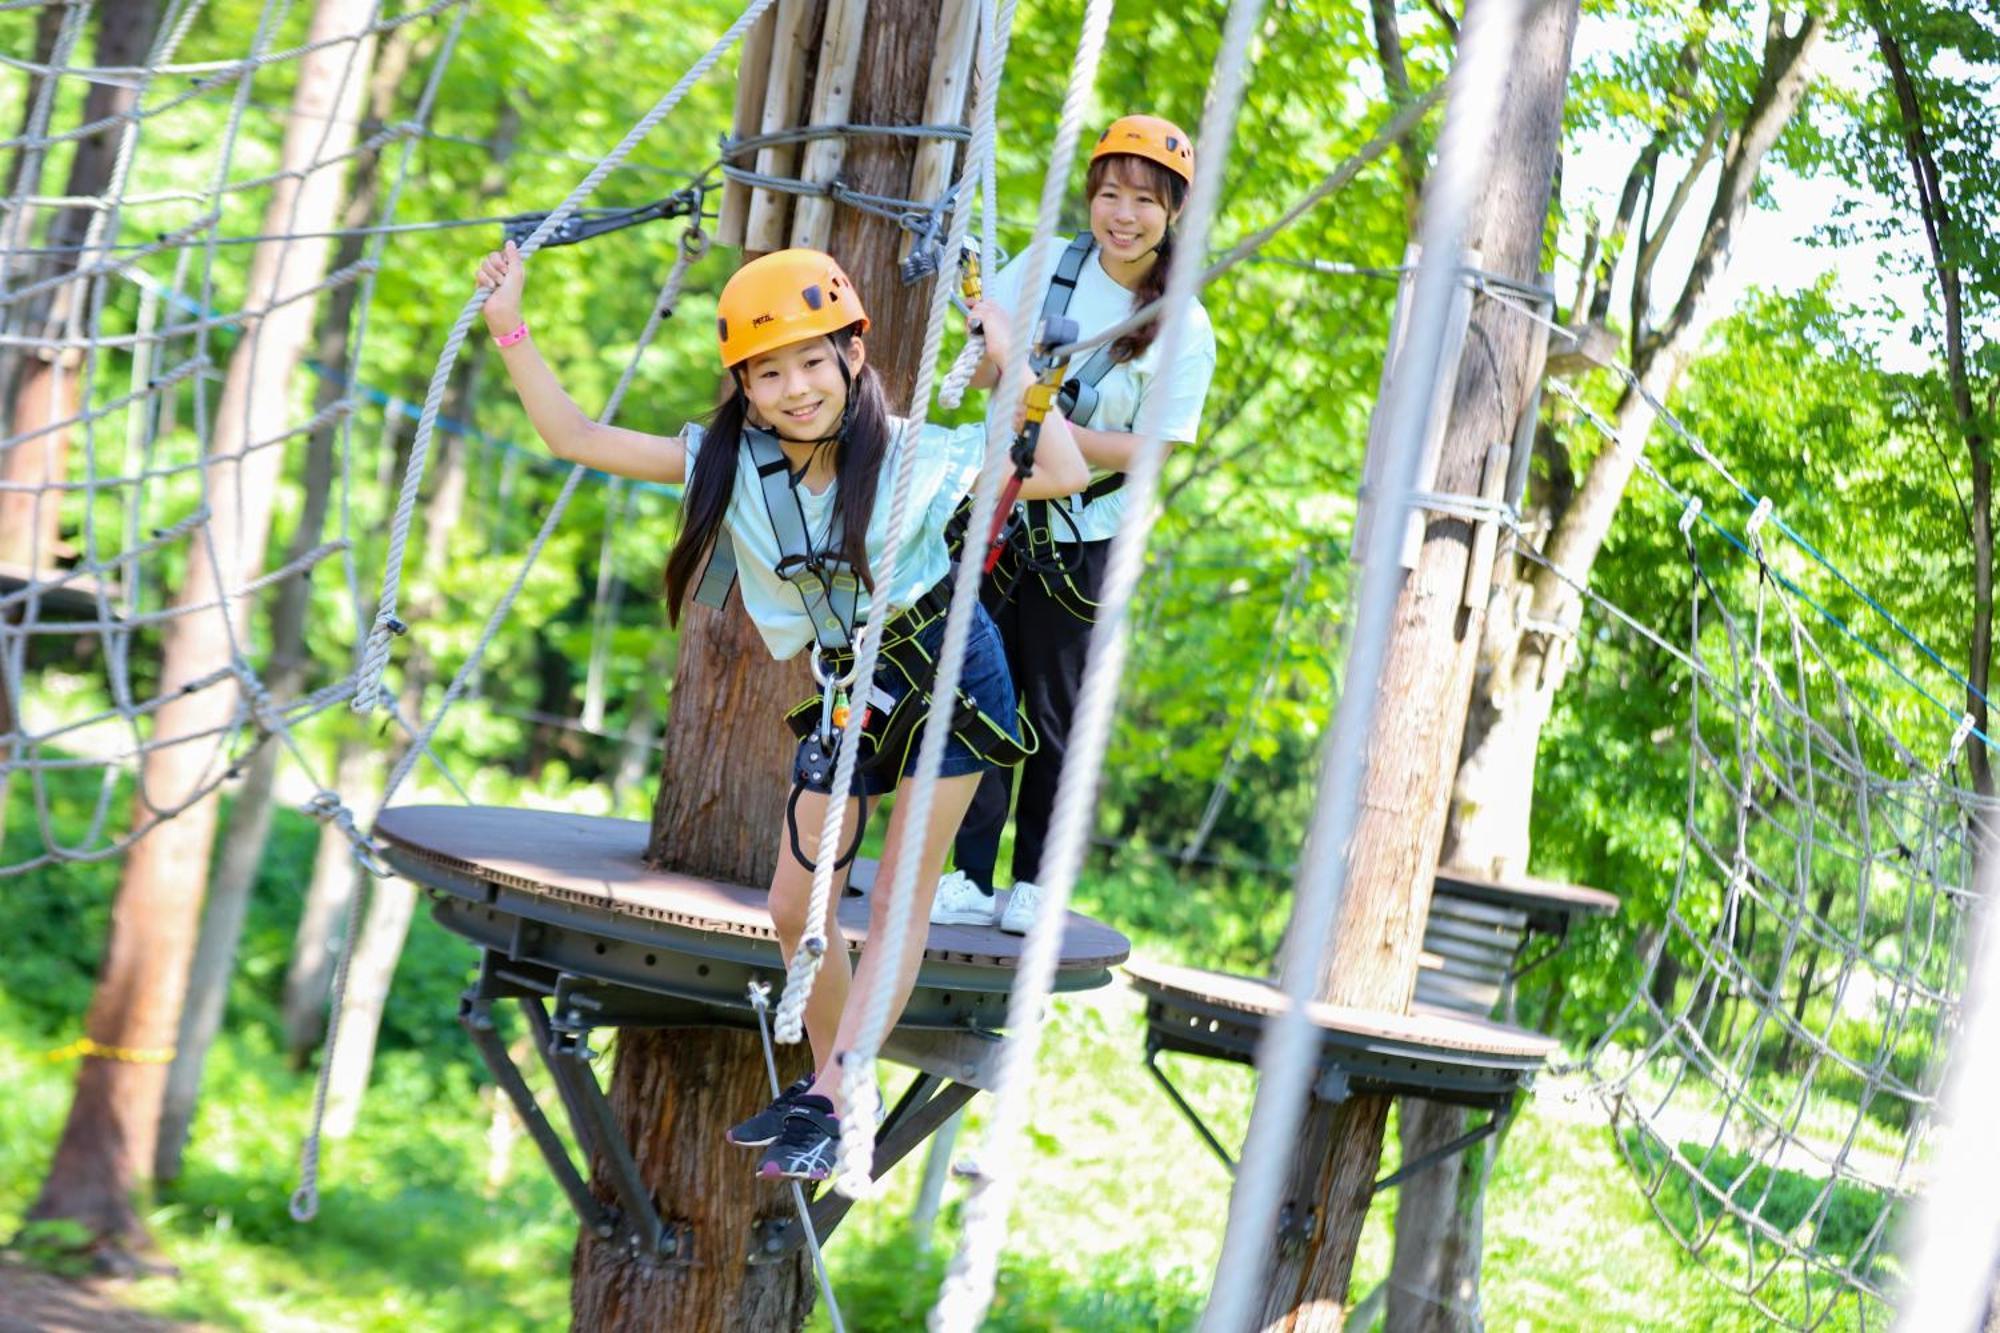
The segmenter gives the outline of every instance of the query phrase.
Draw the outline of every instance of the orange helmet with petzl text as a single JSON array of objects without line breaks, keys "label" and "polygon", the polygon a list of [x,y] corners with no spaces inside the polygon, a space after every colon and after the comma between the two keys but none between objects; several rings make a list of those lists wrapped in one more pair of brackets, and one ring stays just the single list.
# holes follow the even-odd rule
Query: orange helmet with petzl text
[{"label": "orange helmet with petzl text", "polygon": [[1192,142],[1178,126],[1163,118],[1147,115],[1130,115],[1114,121],[1103,133],[1092,152],[1091,160],[1116,154],[1128,154],[1148,159],[1165,167],[1191,186],[1194,175],[1194,156]]},{"label": "orange helmet with petzl text", "polygon": [[756,356],[797,341],[828,335],[858,323],[865,333],[870,323],[853,283],[835,260],[822,251],[795,248],[773,252],[746,263],[728,280],[718,300],[718,333],[722,363],[732,368]]}]

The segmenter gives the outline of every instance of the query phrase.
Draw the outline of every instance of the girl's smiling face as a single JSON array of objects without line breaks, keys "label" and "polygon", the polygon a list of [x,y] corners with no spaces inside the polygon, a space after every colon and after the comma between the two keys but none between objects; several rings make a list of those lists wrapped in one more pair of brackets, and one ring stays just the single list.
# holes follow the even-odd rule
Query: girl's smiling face
[{"label": "girl's smiling face", "polygon": [[843,354],[831,338],[810,338],[753,357],[743,365],[743,380],[753,421],[775,431],[783,438],[799,442],[818,441],[835,433],[845,411],[851,378],[859,373],[866,359],[862,339],[856,335],[845,342],[848,377],[843,377],[839,360]]},{"label": "girl's smiling face", "polygon": [[1141,159],[1124,156],[1108,159],[1090,201],[1090,225],[1095,240],[1108,259],[1131,265],[1153,253],[1175,216],[1172,203],[1155,178],[1164,172],[1147,170],[1150,164]]}]

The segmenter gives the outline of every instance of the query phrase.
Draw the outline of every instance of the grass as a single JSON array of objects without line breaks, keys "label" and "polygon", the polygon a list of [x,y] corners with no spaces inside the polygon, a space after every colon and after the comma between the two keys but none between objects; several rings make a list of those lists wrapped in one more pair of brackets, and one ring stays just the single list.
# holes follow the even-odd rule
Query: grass
[{"label": "grass", "polygon": [[[153,1199],[146,1217],[180,1277],[136,1283],[129,1298],[150,1311],[232,1330],[382,1329],[494,1333],[565,1326],[573,1219],[529,1144],[517,1135],[496,1164],[490,1151],[495,1095],[451,1018],[473,951],[418,917],[358,1134],[325,1150],[320,1217],[301,1227],[286,1215],[313,1089],[276,1049],[274,1004],[298,899],[297,879],[277,872],[258,891],[225,1032],[208,1061],[206,1093],[184,1176]],[[1061,998],[1051,1010],[1013,1225],[989,1328],[1103,1333],[1191,1328],[1218,1254],[1230,1180],[1142,1069],[1143,1005],[1127,988]],[[1654,1218],[1594,1103],[1557,1086],[1528,1102],[1510,1134],[1487,1197],[1485,1319],[1490,1330],[1753,1329],[1763,1324],[1745,1302],[1705,1277]],[[76,1034],[88,995],[116,867],[65,866],[10,882],[0,892],[0,932],[13,943],[0,982],[0,1077],[11,1092],[0,1125],[0,1236],[15,1233],[50,1159],[74,1070],[43,1057]],[[884,1197],[853,1212],[828,1251],[849,1328],[895,1331],[919,1326],[956,1237],[961,1186],[951,1186],[934,1248],[921,1252],[907,1220],[921,1170],[921,1153],[894,1171]],[[1084,908],[1130,926],[1141,953],[1241,968],[1281,907],[1143,871],[1129,878],[1094,873],[1078,894]],[[1240,1142],[1247,1124],[1253,1075],[1240,1066],[1165,1056],[1174,1078],[1226,1143]],[[1394,1198],[1377,1199],[1356,1267],[1357,1296],[1387,1272]],[[270,865],[306,864],[316,825],[281,810]],[[972,1147],[983,1132],[983,1100],[974,1103],[961,1144]],[[16,789],[17,837],[33,830]]]}]

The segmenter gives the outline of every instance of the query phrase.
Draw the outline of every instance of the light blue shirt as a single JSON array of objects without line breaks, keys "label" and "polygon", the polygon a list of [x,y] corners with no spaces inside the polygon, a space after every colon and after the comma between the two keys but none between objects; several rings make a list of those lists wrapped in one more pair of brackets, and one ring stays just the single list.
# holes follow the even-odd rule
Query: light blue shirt
[{"label": "light blue shirt", "polygon": [[[1188,306],[1175,365],[1161,368],[1164,329],[1141,356],[1112,366],[1096,386],[1100,398],[1094,417],[1074,424],[1108,432],[1135,433],[1143,410],[1153,396],[1165,396],[1161,438],[1177,445],[1194,443],[1216,363],[1216,345],[1209,317],[1197,299]],[[1100,252],[1094,251],[1081,267],[1066,313],[1079,324],[1079,337],[1088,338],[1131,316],[1135,308],[1133,294],[1104,271]],[[1033,338],[1049,279],[1069,240],[1053,237],[1043,270],[1044,285],[1025,306],[1019,300],[1027,253],[1015,257],[994,276],[983,293],[1012,314],[1016,338]],[[1097,541],[1114,537],[1128,505],[1128,493],[1122,489],[1082,507],[1076,521],[1080,540]],[[989,419],[1002,411],[997,396],[988,400]],[[1057,523],[1058,539],[1068,539],[1067,525]],[[1076,510],[1083,502],[1078,496],[1062,501]],[[1092,468],[1092,481],[1111,473]],[[1071,373],[1081,369],[1082,361],[1072,360]]]},{"label": "light blue shirt", "polygon": [[[910,605],[948,573],[951,565],[942,532],[961,500],[972,489],[984,459],[985,427],[975,424],[954,429],[927,423],[920,435],[897,553],[894,587],[884,593],[891,611]],[[815,634],[799,591],[775,572],[782,555],[748,445],[741,443],[725,520],[727,538],[733,542],[743,603],[775,659],[788,660],[813,642]],[[895,480],[910,422],[891,417],[892,442],[879,474],[878,490],[865,543],[869,564],[878,585],[888,569],[889,523]],[[838,482],[817,493],[802,485],[795,487],[808,532],[816,538],[830,529]],[[699,423],[688,423],[682,430],[690,476],[705,433]],[[869,595],[865,586],[858,595],[857,614],[862,621],[869,617]]]}]

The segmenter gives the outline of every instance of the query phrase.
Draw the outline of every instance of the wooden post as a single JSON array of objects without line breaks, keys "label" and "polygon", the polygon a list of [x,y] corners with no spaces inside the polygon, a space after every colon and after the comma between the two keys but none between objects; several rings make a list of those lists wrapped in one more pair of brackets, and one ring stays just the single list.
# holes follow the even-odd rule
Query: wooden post
[{"label": "wooden post", "polygon": [[[1335,938],[1321,975],[1318,994],[1331,1002],[1372,1010],[1404,1011],[1411,996],[1484,609],[1462,606],[1474,530],[1462,519],[1430,515],[1417,565],[1404,584],[1382,673],[1360,816],[1349,849],[1349,869]],[[1266,1269],[1260,1327],[1303,1333],[1341,1329],[1353,1258],[1377,1173],[1389,1098],[1359,1095],[1338,1103],[1313,1102],[1285,1177],[1296,1185],[1286,1208],[1294,1226]],[[1464,245],[1483,254],[1486,269],[1532,285],[1541,266],[1541,248],[1558,150],[1577,0],[1533,6],[1512,61],[1494,142],[1498,156],[1467,224]],[[1488,299],[1475,305],[1470,345],[1491,348],[1491,355],[1461,357],[1436,475],[1439,491],[1478,494],[1489,445],[1514,438],[1516,419],[1531,397],[1536,326],[1509,307]]]},{"label": "wooden post", "polygon": [[[868,11],[868,0],[830,0],[819,49],[810,124],[827,126],[847,121]],[[825,196],[802,196],[795,206],[791,237],[792,246],[824,250],[831,229],[833,201]],[[839,137],[814,140],[805,147],[801,179],[817,185],[829,184],[839,174],[846,143]]]},{"label": "wooden post", "polygon": [[[691,1234],[692,1263],[651,1267],[617,1246],[582,1231],[573,1264],[572,1326],[596,1333],[666,1329],[682,1333],[798,1329],[816,1292],[803,1252],[772,1264],[748,1264],[751,1225],[759,1218],[790,1216],[790,1193],[754,1180],[751,1155],[722,1143],[722,1130],[769,1098],[757,1035],[733,1030],[621,1031],[609,1097],[641,1171],[667,1218],[686,1224]],[[734,597],[723,613],[690,605],[683,625],[648,858],[656,866],[747,884],[767,883],[779,854],[792,743],[780,716],[811,689],[802,658],[774,664]],[[906,411],[922,342],[925,287],[903,290],[896,276],[901,229],[888,221],[836,209],[830,248],[853,276],[871,315],[870,362],[883,373],[893,406]],[[874,0],[855,77],[852,116],[865,124],[913,123],[921,108],[916,96],[903,91],[902,72],[928,58],[939,29],[935,0]],[[850,145],[846,169],[860,188],[886,194],[907,193],[913,146],[898,140],[866,140]],[[770,89],[806,85],[815,72],[784,68],[786,40],[801,5],[780,13]],[[784,215],[768,208],[760,231],[754,207],[748,241],[776,245],[786,233]],[[781,1049],[781,1076],[788,1079],[805,1068],[804,1047]],[[609,1187],[594,1179],[593,1190],[609,1201]]]},{"label": "wooden post", "polygon": [[[731,134],[734,139],[745,138],[758,132],[778,15],[775,8],[766,10],[741,43],[738,67],[739,72]],[[726,181],[717,219],[717,240],[724,247],[741,248],[752,194],[749,187],[733,181]]]},{"label": "wooden post", "polygon": [[[766,134],[797,127],[798,110],[805,97],[811,62],[814,11],[818,8],[817,0],[779,0],[759,133]],[[783,248],[788,231],[786,223],[794,196],[768,190],[755,190],[752,195],[743,244],[745,252],[761,253]],[[795,144],[766,146],[757,153],[755,168],[761,175],[790,176],[797,158]]]},{"label": "wooden post", "polygon": [[[931,124],[949,123],[967,101],[978,23],[978,7],[974,0],[942,0],[938,42],[925,101],[924,122]],[[937,199],[951,181],[956,160],[956,143],[947,139],[926,140],[918,146],[909,198],[920,200]],[[916,238],[905,236],[903,250],[904,255]]]}]

